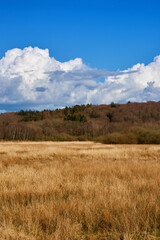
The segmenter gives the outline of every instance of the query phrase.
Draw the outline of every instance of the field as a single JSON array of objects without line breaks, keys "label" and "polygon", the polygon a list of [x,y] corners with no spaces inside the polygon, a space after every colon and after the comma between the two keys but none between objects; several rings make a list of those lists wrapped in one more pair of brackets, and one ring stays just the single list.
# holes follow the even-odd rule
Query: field
[{"label": "field", "polygon": [[145,240],[160,239],[160,146],[156,145],[104,145],[99,143],[85,142],[2,142],[0,144],[0,240],[7,240],[97,240]]}]

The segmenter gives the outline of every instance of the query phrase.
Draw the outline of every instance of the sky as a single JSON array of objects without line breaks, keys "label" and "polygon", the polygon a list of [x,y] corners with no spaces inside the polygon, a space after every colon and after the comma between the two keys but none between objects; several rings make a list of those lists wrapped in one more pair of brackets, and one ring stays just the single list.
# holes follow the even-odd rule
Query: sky
[{"label": "sky", "polygon": [[122,103],[129,101],[159,101],[160,79],[160,50],[159,46],[160,40],[160,1],[156,0],[137,0],[131,1],[121,0],[76,0],[60,1],[14,0],[0,1],[0,112],[11,111],[16,111],[22,109],[37,109],[52,108],[91,103],[94,104],[108,104],[112,101]]}]

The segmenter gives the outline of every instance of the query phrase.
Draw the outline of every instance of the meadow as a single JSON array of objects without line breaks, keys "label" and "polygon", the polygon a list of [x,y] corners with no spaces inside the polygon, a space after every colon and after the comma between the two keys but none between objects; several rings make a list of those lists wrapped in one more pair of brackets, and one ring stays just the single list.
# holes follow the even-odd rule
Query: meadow
[{"label": "meadow", "polygon": [[105,145],[100,143],[86,142],[0,142],[0,239],[3,240],[111,240],[153,240],[160,239],[160,145]]}]

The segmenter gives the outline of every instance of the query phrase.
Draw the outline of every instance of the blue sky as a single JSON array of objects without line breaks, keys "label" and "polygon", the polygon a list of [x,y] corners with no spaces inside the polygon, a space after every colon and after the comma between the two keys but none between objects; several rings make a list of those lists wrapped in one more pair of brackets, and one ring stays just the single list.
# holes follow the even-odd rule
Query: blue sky
[{"label": "blue sky", "polygon": [[148,101],[150,100],[159,101],[160,83],[160,5],[160,0],[130,0],[70,0],[66,1],[58,0],[46,1],[28,0],[8,0],[0,1],[0,111],[13,111],[21,109],[32,108],[39,109],[61,107],[68,105],[88,103],[99,104],[107,104],[112,101],[117,102],[124,103],[128,101]]},{"label": "blue sky", "polygon": [[66,61],[77,57],[81,57],[85,63],[90,65],[91,67],[106,68],[112,72],[118,69],[123,70],[139,62],[149,63],[154,57],[160,53],[159,45],[160,39],[160,1],[156,0],[149,1],[145,0],[124,1],[114,0],[77,0],[61,1],[63,0],[51,1],[47,0],[43,1],[31,0],[24,1],[13,0],[0,1],[0,57],[4,56],[5,52],[9,49],[16,48],[23,48],[29,46],[43,48],[49,48],[50,54],[60,61]]}]

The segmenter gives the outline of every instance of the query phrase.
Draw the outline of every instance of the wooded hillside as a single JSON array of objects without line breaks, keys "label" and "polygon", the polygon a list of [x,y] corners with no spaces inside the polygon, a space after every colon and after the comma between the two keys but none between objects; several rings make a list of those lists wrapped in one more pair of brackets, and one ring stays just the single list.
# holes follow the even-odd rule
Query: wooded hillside
[{"label": "wooded hillside", "polygon": [[118,104],[112,103],[109,105],[77,105],[73,107],[67,107],[63,109],[36,111],[30,111],[32,110],[9,113],[4,113],[0,115],[0,140],[35,140],[39,141],[44,140],[58,141],[89,140],[99,141],[105,143],[160,143],[160,102],[148,102],[146,103],[136,103]]}]

